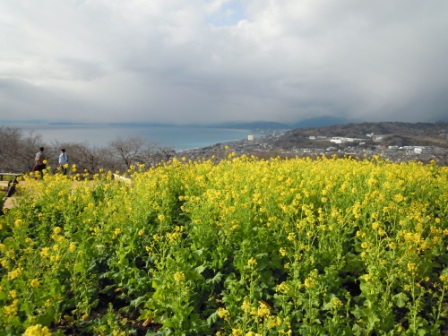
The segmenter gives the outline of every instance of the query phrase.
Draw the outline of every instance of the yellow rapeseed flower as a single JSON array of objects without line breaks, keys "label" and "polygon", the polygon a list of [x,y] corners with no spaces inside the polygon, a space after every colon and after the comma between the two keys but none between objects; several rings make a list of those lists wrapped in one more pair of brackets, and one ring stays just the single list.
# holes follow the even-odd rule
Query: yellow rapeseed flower
[{"label": "yellow rapeseed flower", "polygon": [[14,300],[12,304],[11,305],[7,305],[3,307],[3,312],[5,316],[9,319],[13,319],[17,314],[18,310],[18,300]]},{"label": "yellow rapeseed flower", "polygon": [[333,307],[331,308],[337,309],[341,308],[343,305],[342,301],[339,298],[335,297],[331,299],[330,304]]},{"label": "yellow rapeseed flower", "polygon": [[15,290],[10,290],[8,294],[8,298],[13,299],[15,299],[17,296],[17,291]]},{"label": "yellow rapeseed flower", "polygon": [[12,281],[13,280],[20,277],[23,273],[23,269],[21,268],[17,268],[9,272],[8,273],[8,280]]},{"label": "yellow rapeseed flower", "polygon": [[256,265],[257,263],[256,259],[252,257],[252,258],[249,259],[247,263],[250,267],[252,267]]},{"label": "yellow rapeseed flower", "polygon": [[282,248],[279,249],[279,251],[281,255],[281,256],[285,257],[287,254],[286,249],[282,247]]},{"label": "yellow rapeseed flower", "polygon": [[243,301],[243,303],[241,307],[243,311],[247,313],[248,312],[250,311],[251,307],[250,301],[246,298]]},{"label": "yellow rapeseed flower", "polygon": [[309,289],[313,288],[314,286],[315,288],[315,280],[313,278],[307,277],[309,278],[306,278],[304,282],[304,286]]},{"label": "yellow rapeseed flower", "polygon": [[43,257],[44,258],[49,256],[50,254],[50,249],[51,248],[46,247],[42,248],[42,249],[40,253],[41,257]]},{"label": "yellow rapeseed flower", "polygon": [[276,286],[276,291],[282,293],[287,294],[290,290],[290,286],[285,282],[284,282],[280,283],[280,284]]},{"label": "yellow rapeseed flower", "polygon": [[246,333],[245,336],[262,336],[261,334],[253,332],[254,331],[250,331]]},{"label": "yellow rapeseed flower", "polygon": [[32,288],[36,288],[40,286],[40,282],[39,279],[35,278],[31,280],[30,285]]},{"label": "yellow rapeseed flower", "polygon": [[45,325],[45,327],[40,324],[39,324],[28,327],[25,331],[24,336],[51,336],[51,333],[49,329]]},{"label": "yellow rapeseed flower", "polygon": [[186,278],[184,273],[180,271],[178,272],[176,272],[173,277],[175,282],[180,283],[180,282],[184,282]]},{"label": "yellow rapeseed flower", "polygon": [[407,265],[407,270],[412,274],[416,274],[417,272],[417,267],[416,263],[410,262]]},{"label": "yellow rapeseed flower", "polygon": [[69,246],[69,252],[74,252],[76,250],[77,244],[76,242],[71,242]]},{"label": "yellow rapeseed flower", "polygon": [[217,312],[219,318],[221,318],[227,321],[229,320],[230,316],[230,314],[227,309],[220,307]]}]

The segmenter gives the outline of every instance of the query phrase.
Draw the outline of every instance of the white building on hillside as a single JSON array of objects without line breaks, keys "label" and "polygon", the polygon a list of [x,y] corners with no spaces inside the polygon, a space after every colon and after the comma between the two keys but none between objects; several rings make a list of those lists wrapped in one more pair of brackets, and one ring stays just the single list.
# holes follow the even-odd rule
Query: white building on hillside
[{"label": "white building on hillside", "polygon": [[332,137],[329,141],[337,144],[350,143],[356,142],[360,142],[363,140],[361,139],[354,138],[340,137]]}]

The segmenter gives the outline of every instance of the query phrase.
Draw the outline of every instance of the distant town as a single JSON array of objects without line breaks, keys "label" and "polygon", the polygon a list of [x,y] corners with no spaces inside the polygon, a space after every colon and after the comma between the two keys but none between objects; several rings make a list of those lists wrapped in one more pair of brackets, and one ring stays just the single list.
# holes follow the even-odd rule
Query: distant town
[{"label": "distant town", "polygon": [[[257,131],[264,132],[264,136],[255,137],[251,134],[244,140],[217,144],[208,147],[188,150],[177,153],[177,156],[183,156],[192,159],[215,157],[222,157],[228,152],[233,152],[238,155],[255,155],[261,157],[279,156],[283,157],[300,156],[350,156],[358,158],[370,157],[376,155],[393,162],[419,161],[428,163],[433,160],[442,165],[448,165],[448,123],[428,124],[380,123],[367,123],[310,129]],[[364,128],[371,129],[380,128],[384,129],[384,134],[374,132],[360,133]],[[393,126],[393,132],[388,129],[387,125]],[[342,136],[345,128],[347,136]],[[434,129],[427,130],[427,126]]]}]

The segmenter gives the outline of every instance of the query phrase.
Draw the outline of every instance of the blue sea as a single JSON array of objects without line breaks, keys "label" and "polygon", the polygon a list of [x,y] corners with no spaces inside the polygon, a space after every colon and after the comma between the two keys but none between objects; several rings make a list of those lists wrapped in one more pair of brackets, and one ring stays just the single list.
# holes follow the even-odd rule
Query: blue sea
[{"label": "blue sea", "polygon": [[248,135],[253,135],[255,138],[262,135],[251,130],[222,128],[197,127],[175,126],[150,126],[144,125],[140,126],[116,125],[100,125],[34,124],[10,124],[4,126],[21,128],[25,134],[41,135],[43,142],[50,144],[54,142],[63,143],[67,142],[76,143],[81,143],[96,147],[105,147],[112,141],[119,139],[126,139],[132,137],[139,137],[158,146],[168,147],[178,151],[190,149],[206,147],[214,144],[247,139]]}]

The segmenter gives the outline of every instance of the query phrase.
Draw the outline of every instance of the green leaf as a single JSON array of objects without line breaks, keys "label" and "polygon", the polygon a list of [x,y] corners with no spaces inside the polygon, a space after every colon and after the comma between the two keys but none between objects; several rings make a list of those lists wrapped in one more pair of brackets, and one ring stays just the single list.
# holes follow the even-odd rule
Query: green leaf
[{"label": "green leaf", "polygon": [[424,329],[418,329],[418,335],[421,336],[427,335],[427,331]]},{"label": "green leaf", "polygon": [[130,302],[130,306],[134,307],[138,307],[141,303],[147,300],[147,297],[143,296],[138,297],[137,299],[133,300]]},{"label": "green leaf", "polygon": [[193,255],[201,256],[203,254],[204,250],[205,249],[201,249],[193,251],[192,252]]},{"label": "green leaf", "polygon": [[405,307],[406,304],[409,300],[408,296],[404,293],[402,292],[398,294],[394,296],[393,295],[393,300],[397,307],[401,308]]},{"label": "green leaf", "polygon": [[207,324],[210,326],[215,323],[218,319],[218,311],[216,311],[210,315],[207,319]]},{"label": "green leaf", "polygon": [[197,267],[196,266],[195,270],[197,273],[202,274],[205,270],[207,267],[208,266],[202,265]]},{"label": "green leaf", "polygon": [[220,282],[222,278],[223,274],[220,272],[219,272],[211,279],[207,279],[206,282],[208,284],[216,284]]}]

